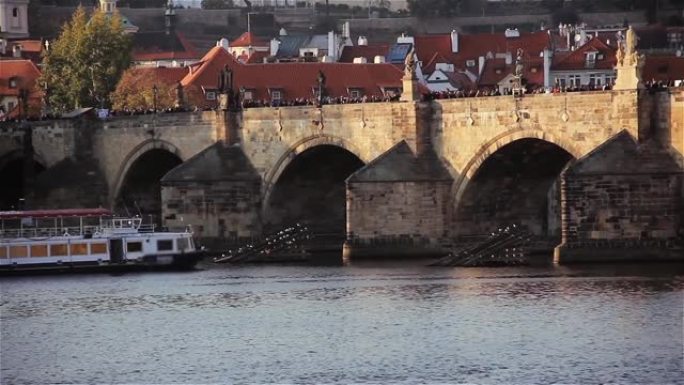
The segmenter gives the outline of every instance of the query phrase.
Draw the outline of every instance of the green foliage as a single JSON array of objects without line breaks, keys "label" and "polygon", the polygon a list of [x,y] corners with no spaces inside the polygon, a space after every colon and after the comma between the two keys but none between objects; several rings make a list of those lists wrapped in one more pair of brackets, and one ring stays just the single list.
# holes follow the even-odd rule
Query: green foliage
[{"label": "green foliage", "polygon": [[202,0],[201,5],[202,9],[227,9],[235,7],[232,0]]},{"label": "green foliage", "polygon": [[459,15],[462,2],[462,0],[407,0],[409,12],[413,15],[419,17],[447,17]]},{"label": "green foliage", "polygon": [[109,95],[114,89],[124,70],[131,64],[131,46],[130,37],[124,32],[122,20],[117,14],[110,17],[99,11],[95,11],[89,21],[84,8],[78,7],[70,21],[64,25],[60,36],[51,44],[50,49],[43,57],[43,72],[40,83],[48,86],[48,102],[53,110],[64,111],[80,107],[110,107]]}]

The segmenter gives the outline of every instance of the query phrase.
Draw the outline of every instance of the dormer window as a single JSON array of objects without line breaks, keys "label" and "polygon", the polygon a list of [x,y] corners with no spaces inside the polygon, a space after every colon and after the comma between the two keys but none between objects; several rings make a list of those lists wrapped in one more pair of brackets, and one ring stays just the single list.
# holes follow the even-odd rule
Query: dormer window
[{"label": "dormer window", "polygon": [[362,97],[363,93],[361,88],[350,88],[348,92],[350,97],[355,99],[360,98]]},{"label": "dormer window", "polygon": [[209,100],[216,100],[216,92],[214,91],[207,91],[206,94],[206,99]]},{"label": "dormer window", "polygon": [[279,100],[278,101],[283,99],[283,91],[280,89],[270,89],[269,92],[270,92],[271,100],[275,101]]},{"label": "dormer window", "polygon": [[589,68],[593,68],[594,66],[595,65],[597,52],[587,52],[586,55],[586,67]]},{"label": "dormer window", "polygon": [[476,63],[475,64],[475,60],[467,60],[466,62],[466,66],[469,67],[475,67]]},{"label": "dormer window", "polygon": [[597,60],[602,60],[604,59],[604,55],[600,53],[598,54],[597,55]]},{"label": "dormer window", "polygon": [[15,77],[11,77],[9,80],[9,87],[12,88],[17,88],[17,78]]}]

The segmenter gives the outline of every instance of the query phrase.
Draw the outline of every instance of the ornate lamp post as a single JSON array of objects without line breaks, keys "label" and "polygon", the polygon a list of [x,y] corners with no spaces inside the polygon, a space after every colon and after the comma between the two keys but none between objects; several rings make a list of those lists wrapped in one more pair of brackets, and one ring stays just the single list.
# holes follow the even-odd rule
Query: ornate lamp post
[{"label": "ornate lamp post", "polygon": [[154,84],[152,89],[153,91],[153,106],[154,112],[156,115],[157,109],[157,100],[158,88],[156,84]]}]

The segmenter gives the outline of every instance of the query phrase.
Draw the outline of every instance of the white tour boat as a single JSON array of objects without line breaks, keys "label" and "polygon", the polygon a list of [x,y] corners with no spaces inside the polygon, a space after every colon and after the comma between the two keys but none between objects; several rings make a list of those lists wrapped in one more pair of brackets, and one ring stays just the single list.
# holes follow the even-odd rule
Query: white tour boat
[{"label": "white tour boat", "polygon": [[111,269],[146,268],[191,268],[203,257],[203,251],[196,249],[191,232],[169,232],[155,231],[154,225],[143,225],[140,217],[126,218],[113,216],[108,209],[62,209],[58,210],[12,211],[0,212],[0,272],[65,270],[69,271],[87,267],[107,270]]}]

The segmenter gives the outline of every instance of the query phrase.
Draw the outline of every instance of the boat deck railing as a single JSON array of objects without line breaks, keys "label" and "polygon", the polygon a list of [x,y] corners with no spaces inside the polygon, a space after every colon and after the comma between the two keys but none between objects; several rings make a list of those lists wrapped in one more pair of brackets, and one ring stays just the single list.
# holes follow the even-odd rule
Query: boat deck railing
[{"label": "boat deck railing", "polygon": [[0,230],[0,238],[44,238],[72,236],[92,235],[101,231],[99,226],[76,226],[72,227],[29,227],[5,229]]}]

